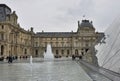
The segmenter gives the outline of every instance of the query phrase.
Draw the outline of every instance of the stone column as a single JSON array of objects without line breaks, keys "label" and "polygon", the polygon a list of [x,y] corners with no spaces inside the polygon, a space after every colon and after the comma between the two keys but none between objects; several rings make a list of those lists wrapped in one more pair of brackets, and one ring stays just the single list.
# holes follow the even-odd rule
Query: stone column
[{"label": "stone column", "polygon": [[9,56],[9,50],[10,52],[9,44],[6,45],[7,53],[6,51],[6,56]]}]

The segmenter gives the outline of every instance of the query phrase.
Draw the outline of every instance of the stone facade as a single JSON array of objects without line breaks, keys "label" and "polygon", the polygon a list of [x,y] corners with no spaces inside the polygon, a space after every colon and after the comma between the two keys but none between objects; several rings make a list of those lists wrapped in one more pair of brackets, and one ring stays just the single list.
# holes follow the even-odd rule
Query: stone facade
[{"label": "stone facade", "polygon": [[46,48],[47,44],[51,44],[52,48],[52,51],[55,57],[68,57],[73,55],[79,55],[83,56],[83,58],[89,61],[93,62],[94,56],[95,56],[94,52],[95,52],[94,46],[101,38],[104,34],[99,32],[95,32],[95,29],[91,22],[88,20],[82,20],[81,24],[78,20],[78,28],[76,32],[43,32],[45,31],[34,33],[33,28],[27,31],[22,28],[18,23],[17,21],[18,17],[15,12],[16,11],[11,12],[10,8],[4,4],[0,4],[0,8],[3,8],[3,11],[0,10],[0,12],[3,12],[6,7],[10,12],[7,14],[3,14],[5,19],[5,20],[0,19],[0,56],[4,56],[5,57],[10,55],[17,56],[29,56],[31,55],[35,57],[43,57],[43,55],[46,50]]},{"label": "stone facade", "polygon": [[25,56],[31,55],[33,47],[33,36],[34,34],[31,27],[31,31],[27,31],[20,27],[20,26],[17,22],[18,17],[15,12],[16,11],[11,12],[11,9],[9,14],[5,14],[7,12],[5,11],[4,10],[6,8],[10,9],[5,5],[3,4],[1,5],[0,6],[0,7],[4,7],[3,8],[3,11],[0,11],[0,12],[4,12],[5,17],[5,20],[1,21],[0,22],[0,55],[5,57],[11,55],[15,56],[19,56],[22,55],[20,56],[27,55]]}]

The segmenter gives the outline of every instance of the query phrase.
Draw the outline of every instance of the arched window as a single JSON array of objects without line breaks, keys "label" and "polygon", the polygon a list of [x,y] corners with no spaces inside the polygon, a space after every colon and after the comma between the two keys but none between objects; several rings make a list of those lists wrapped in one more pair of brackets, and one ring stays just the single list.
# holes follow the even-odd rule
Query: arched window
[{"label": "arched window", "polygon": [[27,54],[27,49],[25,49],[25,54]]},{"label": "arched window", "polygon": [[38,50],[35,50],[35,55],[38,56]]},{"label": "arched window", "polygon": [[80,54],[78,53],[78,49],[75,50],[75,55],[76,55]]}]

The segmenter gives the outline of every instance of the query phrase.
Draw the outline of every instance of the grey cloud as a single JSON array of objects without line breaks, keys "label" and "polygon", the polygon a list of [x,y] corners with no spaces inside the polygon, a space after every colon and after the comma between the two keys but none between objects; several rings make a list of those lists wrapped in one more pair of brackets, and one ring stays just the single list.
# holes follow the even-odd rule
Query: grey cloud
[{"label": "grey cloud", "polygon": [[83,15],[85,14],[87,19],[93,20],[94,25],[97,29],[99,31],[104,31],[114,19],[118,14],[119,16],[120,10],[119,12],[120,4],[119,6],[120,1],[118,0],[33,0],[0,0],[1,2],[6,4],[12,8],[12,10],[15,10],[19,18],[19,21],[22,27],[23,27],[26,29],[30,28],[32,26],[34,27],[35,31],[41,31],[41,29],[47,31],[69,31],[73,30],[76,31],[77,27],[77,20],[81,20]]}]

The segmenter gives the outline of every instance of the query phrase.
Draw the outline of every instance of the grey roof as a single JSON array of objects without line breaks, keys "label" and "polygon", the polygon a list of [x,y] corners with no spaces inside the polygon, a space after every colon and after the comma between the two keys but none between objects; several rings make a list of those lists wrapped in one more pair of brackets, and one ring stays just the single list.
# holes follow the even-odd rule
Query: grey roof
[{"label": "grey roof", "polygon": [[11,12],[11,8],[9,8],[6,4],[0,4],[0,7],[7,7]]},{"label": "grey roof", "polygon": [[70,37],[76,33],[74,32],[37,32],[35,35],[35,36],[40,37]]},{"label": "grey roof", "polygon": [[82,20],[82,24],[81,22],[80,27],[93,27],[92,22],[89,22],[89,20]]}]

